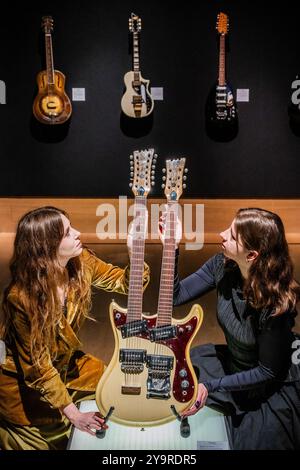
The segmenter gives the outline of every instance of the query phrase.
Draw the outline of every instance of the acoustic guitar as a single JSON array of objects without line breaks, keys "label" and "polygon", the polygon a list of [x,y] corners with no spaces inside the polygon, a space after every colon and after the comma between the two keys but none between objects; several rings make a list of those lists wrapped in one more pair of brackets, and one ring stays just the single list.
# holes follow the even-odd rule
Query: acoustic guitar
[{"label": "acoustic guitar", "polygon": [[150,81],[143,78],[141,74],[140,67],[139,51],[141,24],[141,19],[133,13],[129,19],[129,30],[132,35],[132,44],[133,70],[126,73],[124,77],[124,81],[126,89],[121,101],[121,107],[124,114],[132,118],[142,118],[148,116],[152,113],[154,106],[154,102],[149,90]]},{"label": "acoustic guitar", "polygon": [[53,125],[65,123],[70,117],[72,113],[72,106],[70,100],[65,91],[65,75],[61,72],[57,70],[54,70],[53,53],[52,42],[53,20],[51,16],[46,16],[42,18],[42,27],[44,31],[45,37],[46,69],[37,74],[38,93],[33,104],[33,113],[35,117],[40,123]]}]

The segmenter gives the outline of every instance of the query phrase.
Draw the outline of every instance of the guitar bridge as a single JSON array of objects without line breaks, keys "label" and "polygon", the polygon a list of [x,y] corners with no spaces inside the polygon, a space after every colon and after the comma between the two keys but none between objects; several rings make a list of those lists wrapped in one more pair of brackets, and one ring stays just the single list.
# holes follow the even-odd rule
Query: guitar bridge
[{"label": "guitar bridge", "polygon": [[146,350],[130,349],[120,349],[119,360],[121,363],[121,369],[123,373],[128,374],[134,374],[136,375],[142,373],[144,368],[144,364],[146,361]]}]

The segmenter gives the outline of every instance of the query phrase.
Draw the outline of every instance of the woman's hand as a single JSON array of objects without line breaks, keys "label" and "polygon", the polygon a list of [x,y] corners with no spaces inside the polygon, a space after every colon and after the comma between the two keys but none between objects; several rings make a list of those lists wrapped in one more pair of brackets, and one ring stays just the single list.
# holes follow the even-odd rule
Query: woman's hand
[{"label": "woman's hand", "polygon": [[127,245],[129,255],[131,258],[133,239],[146,239],[147,237],[148,219],[148,211],[143,207],[143,211],[139,213],[138,214],[130,223],[128,228]]},{"label": "woman's hand", "polygon": [[104,419],[101,416],[99,412],[85,412],[83,413],[78,410],[74,403],[71,403],[62,410],[64,414],[75,427],[80,430],[88,433],[92,435],[96,435],[96,430],[106,429],[109,427],[104,423]]},{"label": "woman's hand", "polygon": [[199,383],[198,386],[198,392],[196,401],[191,408],[186,411],[182,414],[183,417],[193,415],[197,413],[200,409],[204,407],[208,396],[208,391],[206,387],[201,383]]},{"label": "woman's hand", "polygon": [[[159,231],[159,237],[162,243],[163,244],[164,244],[165,238],[165,231],[167,216],[168,214],[165,210],[160,217],[159,222],[159,228],[158,233]],[[178,247],[182,237],[182,224],[178,216],[177,215],[176,221],[175,238],[175,243],[177,249]]]}]

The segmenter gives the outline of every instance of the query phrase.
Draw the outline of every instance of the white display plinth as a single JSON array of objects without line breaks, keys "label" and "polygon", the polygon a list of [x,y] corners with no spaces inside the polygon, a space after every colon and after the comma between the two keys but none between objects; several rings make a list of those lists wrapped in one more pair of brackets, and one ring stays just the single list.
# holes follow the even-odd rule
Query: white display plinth
[{"label": "white display plinth", "polygon": [[[190,435],[187,439],[180,436],[180,422],[176,419],[169,423],[162,425],[142,428],[138,427],[124,426],[108,420],[109,429],[107,429],[105,437],[101,439],[97,437],[73,428],[69,443],[68,450],[175,450],[220,449],[225,450],[229,450],[229,445],[224,416],[220,413],[207,407],[203,407],[196,415],[189,417],[190,431]],[[80,411],[85,412],[98,410],[95,400],[91,400],[81,402],[80,407]]]}]

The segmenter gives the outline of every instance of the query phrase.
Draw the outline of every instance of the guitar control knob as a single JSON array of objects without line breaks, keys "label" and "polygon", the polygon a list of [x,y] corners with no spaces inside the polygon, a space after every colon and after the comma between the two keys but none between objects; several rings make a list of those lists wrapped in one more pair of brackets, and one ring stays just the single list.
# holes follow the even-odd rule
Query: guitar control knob
[{"label": "guitar control knob", "polygon": [[189,381],[187,380],[183,380],[181,383],[181,388],[183,389],[187,389],[189,386]]},{"label": "guitar control knob", "polygon": [[187,376],[187,373],[186,368],[185,370],[184,368],[179,371],[179,376],[183,378]]},{"label": "guitar control knob", "polygon": [[120,320],[121,316],[121,315],[118,311],[115,315],[115,320]]},{"label": "guitar control knob", "polygon": [[179,327],[178,331],[181,335],[184,331],[183,327]]},{"label": "guitar control knob", "polygon": [[186,328],[187,331],[191,331],[192,328],[191,325],[187,325]]}]

